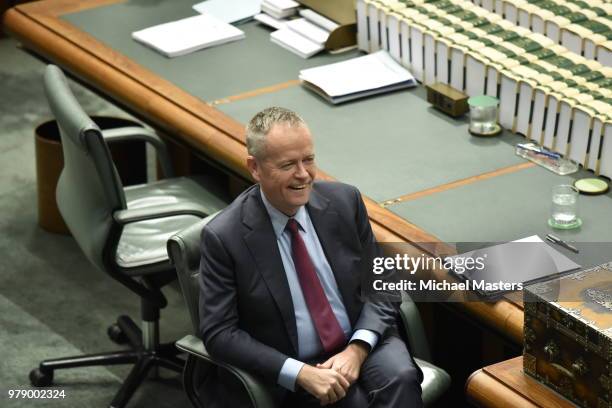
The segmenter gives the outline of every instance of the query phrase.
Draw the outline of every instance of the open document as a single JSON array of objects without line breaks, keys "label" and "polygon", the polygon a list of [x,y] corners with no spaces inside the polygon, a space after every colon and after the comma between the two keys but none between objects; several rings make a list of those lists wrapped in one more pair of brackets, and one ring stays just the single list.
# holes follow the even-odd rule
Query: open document
[{"label": "open document", "polygon": [[[509,291],[519,290],[525,285],[552,278],[561,274],[579,269],[579,265],[560,252],[548,245],[536,235],[519,240],[505,243],[449,257],[454,265],[461,265],[461,269],[453,267],[451,269],[454,275],[469,283],[469,288],[483,296],[496,296]],[[468,263],[469,259],[477,261]]]},{"label": "open document", "polygon": [[137,41],[142,43],[152,48],[168,57],[174,57],[187,54],[194,51],[205,48],[244,38],[244,32],[235,27],[208,14],[202,14],[171,22],[158,25],[138,31],[132,33],[132,37]]},{"label": "open document", "polygon": [[299,78],[305,86],[322,96],[332,103],[336,104],[368,96],[416,86],[416,81],[410,72],[393,60],[386,51],[382,50],[372,54],[328,65],[307,69],[300,71]]}]

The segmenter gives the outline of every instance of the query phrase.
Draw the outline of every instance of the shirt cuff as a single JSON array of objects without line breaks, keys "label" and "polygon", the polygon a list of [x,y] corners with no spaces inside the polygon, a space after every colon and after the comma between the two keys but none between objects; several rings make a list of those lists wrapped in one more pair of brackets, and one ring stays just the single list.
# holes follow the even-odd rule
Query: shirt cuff
[{"label": "shirt cuff", "polygon": [[287,358],[282,367],[279,374],[277,382],[281,386],[293,392],[295,391],[295,385],[297,377],[300,371],[305,363],[291,358]]},{"label": "shirt cuff", "polygon": [[378,334],[370,330],[364,329],[359,329],[354,332],[349,343],[358,340],[366,342],[370,347],[370,351],[374,349],[378,341]]}]

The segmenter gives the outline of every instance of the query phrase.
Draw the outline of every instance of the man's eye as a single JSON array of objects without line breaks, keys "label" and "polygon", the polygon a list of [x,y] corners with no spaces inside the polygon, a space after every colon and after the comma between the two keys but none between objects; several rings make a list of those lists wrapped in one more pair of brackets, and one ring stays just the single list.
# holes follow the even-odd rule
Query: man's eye
[{"label": "man's eye", "polygon": [[287,170],[290,169],[293,165],[291,163],[287,163],[282,165],[281,164],[281,169]]}]

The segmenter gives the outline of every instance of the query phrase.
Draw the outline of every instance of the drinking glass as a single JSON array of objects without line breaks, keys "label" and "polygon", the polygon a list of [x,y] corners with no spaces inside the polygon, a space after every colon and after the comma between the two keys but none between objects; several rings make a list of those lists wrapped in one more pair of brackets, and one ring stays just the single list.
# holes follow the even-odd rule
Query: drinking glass
[{"label": "drinking glass", "polygon": [[548,223],[552,228],[569,229],[579,227],[582,223],[578,215],[578,199],[579,191],[572,185],[557,185],[553,187],[552,194],[551,216]]}]

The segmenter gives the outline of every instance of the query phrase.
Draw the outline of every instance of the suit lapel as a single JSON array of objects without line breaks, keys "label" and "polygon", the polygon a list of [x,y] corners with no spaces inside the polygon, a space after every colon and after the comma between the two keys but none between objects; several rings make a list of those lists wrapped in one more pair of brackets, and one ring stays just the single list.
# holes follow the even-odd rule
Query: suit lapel
[{"label": "suit lapel", "polygon": [[352,266],[347,264],[353,258],[345,253],[342,236],[343,232],[339,223],[340,217],[328,200],[313,189],[307,208],[311,219],[328,262],[332,270],[344,304],[350,317],[352,317],[352,312],[349,308],[352,302],[349,301],[352,297],[351,289],[353,285]]},{"label": "suit lapel", "polygon": [[274,232],[269,217],[261,200],[259,188],[255,188],[245,202],[243,209],[243,223],[249,228],[244,237],[246,244],[255,260],[257,269],[276,303],[284,321],[288,334],[297,356],[298,348],[297,332],[294,309],[289,286]]}]

